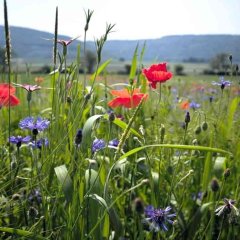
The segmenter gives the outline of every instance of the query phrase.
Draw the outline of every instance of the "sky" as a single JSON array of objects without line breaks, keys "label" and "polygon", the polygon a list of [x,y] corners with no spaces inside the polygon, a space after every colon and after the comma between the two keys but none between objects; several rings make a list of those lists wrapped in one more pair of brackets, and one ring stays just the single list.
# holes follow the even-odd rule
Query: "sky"
[{"label": "sky", "polygon": [[[54,33],[55,17],[55,10],[58,5],[59,17],[59,26],[58,30],[59,34],[66,35],[70,37],[80,36],[83,40],[85,21],[85,11],[89,9],[94,11],[87,34],[87,40],[93,40],[99,38],[104,34],[106,28],[106,24],[115,24],[114,31],[110,34],[108,39],[130,40],[137,39],[154,39],[169,35],[200,34],[240,34],[240,0],[146,0],[49,0],[7,0],[9,25],[25,27]],[[1,1],[0,12],[0,25],[4,24],[3,13],[3,1]]]}]

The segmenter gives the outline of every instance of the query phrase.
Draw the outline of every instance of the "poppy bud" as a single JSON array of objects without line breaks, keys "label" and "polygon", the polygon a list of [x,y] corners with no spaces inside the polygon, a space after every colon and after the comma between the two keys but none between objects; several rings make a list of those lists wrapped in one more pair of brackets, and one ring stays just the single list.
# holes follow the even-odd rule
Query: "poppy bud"
[{"label": "poppy bud", "polygon": [[203,122],[202,125],[202,130],[205,131],[208,129],[208,125],[207,122]]},{"label": "poppy bud", "polygon": [[194,131],[196,135],[197,135],[201,133],[201,126],[197,126]]}]

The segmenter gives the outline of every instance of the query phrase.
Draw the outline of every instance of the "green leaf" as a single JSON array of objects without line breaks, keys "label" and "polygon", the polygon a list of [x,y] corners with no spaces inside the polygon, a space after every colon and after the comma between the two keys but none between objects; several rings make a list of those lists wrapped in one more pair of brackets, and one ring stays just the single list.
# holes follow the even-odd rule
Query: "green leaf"
[{"label": "green leaf", "polygon": [[105,208],[108,209],[107,203],[106,202],[103,198],[96,194],[91,194],[90,193],[89,198],[93,198],[91,199],[95,200],[101,205]]},{"label": "green leaf", "polygon": [[[127,128],[127,124],[119,119],[117,118],[115,118],[113,122],[114,124],[118,126],[124,130]],[[130,132],[136,136],[141,139],[143,139],[143,138],[137,131],[132,128],[130,128]]]},{"label": "green leaf", "polygon": [[208,147],[201,146],[189,145],[184,145],[166,144],[156,144],[154,145],[148,145],[141,147],[140,147],[133,149],[121,156],[119,160],[123,159],[136,153],[144,149],[149,148],[171,148],[175,149],[192,150],[206,151],[211,152],[217,152],[225,154],[230,154],[230,152],[225,151],[221,149]]},{"label": "green leaf", "polygon": [[105,69],[111,61],[111,59],[110,59],[106,61],[97,69],[97,71],[93,73],[90,79],[92,82],[102,71],[106,70]]},{"label": "green leaf", "polygon": [[72,200],[73,190],[73,186],[72,181],[68,173],[68,171],[65,165],[60,165],[62,166],[55,167],[54,169],[57,176],[57,178],[59,182],[62,187],[62,189],[64,193],[65,197],[68,203],[69,202]]},{"label": "green leaf", "polygon": [[129,80],[134,80],[136,73],[137,68],[137,64],[138,48],[138,43],[135,49],[134,54],[134,55],[132,59],[131,69],[130,71]]},{"label": "green leaf", "polygon": [[91,147],[91,143],[92,131],[94,125],[96,121],[97,120],[103,116],[104,115],[95,115],[91,117],[86,121],[86,123],[84,125],[82,133],[82,140],[81,149],[82,147],[83,151],[87,151],[88,148]]}]

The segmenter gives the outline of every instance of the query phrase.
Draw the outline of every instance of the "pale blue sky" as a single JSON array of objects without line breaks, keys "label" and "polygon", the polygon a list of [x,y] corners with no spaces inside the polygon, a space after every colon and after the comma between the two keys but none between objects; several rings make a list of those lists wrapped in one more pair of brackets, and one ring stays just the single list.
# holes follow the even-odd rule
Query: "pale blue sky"
[{"label": "pale blue sky", "polygon": [[[108,39],[144,39],[157,38],[168,35],[191,34],[240,34],[240,0],[146,0],[49,0],[7,0],[9,20],[9,25],[27,27],[50,32],[54,32],[55,9],[57,5],[59,9],[59,33],[73,37],[80,35],[80,40],[83,36],[83,30],[85,23],[85,19],[84,10],[90,9],[94,11],[88,34],[88,39],[92,39],[100,37],[104,32],[106,23],[116,23],[115,32],[110,35]],[[0,7],[0,24],[3,25],[3,2]]]}]

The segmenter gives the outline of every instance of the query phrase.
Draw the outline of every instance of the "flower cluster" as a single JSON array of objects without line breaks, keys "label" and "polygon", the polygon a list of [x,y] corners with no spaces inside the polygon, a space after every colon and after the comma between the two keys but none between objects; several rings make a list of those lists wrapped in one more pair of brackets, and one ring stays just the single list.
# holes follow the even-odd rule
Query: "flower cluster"
[{"label": "flower cluster", "polygon": [[35,122],[35,119],[32,117],[26,117],[26,118],[20,121],[19,126],[22,129],[27,129],[32,130],[33,138],[32,140],[31,136],[29,136],[24,137],[20,136],[12,136],[9,138],[9,142],[15,144],[16,144],[17,148],[20,148],[23,142],[24,143],[29,143],[29,146],[33,147],[31,148],[36,148],[41,149],[43,145],[46,146],[48,146],[48,139],[46,138],[41,138],[37,140],[36,139],[37,134],[42,131],[49,127],[50,121],[43,119],[40,117],[37,118]]},{"label": "flower cluster", "polygon": [[[100,150],[105,148],[107,144],[106,143],[103,139],[97,139],[97,138],[93,141],[92,146],[92,152],[94,153]],[[108,147],[112,148],[116,148],[118,146],[119,142],[119,140],[118,139],[114,139],[110,141],[109,140]]]}]

